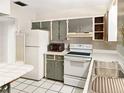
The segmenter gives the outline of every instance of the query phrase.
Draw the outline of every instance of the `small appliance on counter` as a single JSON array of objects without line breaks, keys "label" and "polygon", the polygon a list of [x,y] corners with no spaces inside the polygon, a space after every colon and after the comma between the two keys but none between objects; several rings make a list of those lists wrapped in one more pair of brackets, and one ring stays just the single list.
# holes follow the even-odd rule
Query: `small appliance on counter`
[{"label": "small appliance on counter", "polygon": [[65,46],[64,43],[50,43],[48,46],[48,51],[57,52],[61,52],[65,50]]}]

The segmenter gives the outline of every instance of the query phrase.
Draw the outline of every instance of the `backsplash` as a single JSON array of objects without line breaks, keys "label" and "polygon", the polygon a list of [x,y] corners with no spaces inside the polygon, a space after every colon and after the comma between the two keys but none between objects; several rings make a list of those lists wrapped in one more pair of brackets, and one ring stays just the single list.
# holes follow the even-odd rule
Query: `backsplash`
[{"label": "backsplash", "polygon": [[93,41],[92,38],[69,38],[69,40],[64,42],[67,44],[71,43],[78,44],[93,44],[93,49],[97,49],[110,50],[116,50],[117,48],[117,42],[113,42],[103,41]]},{"label": "backsplash", "polygon": [[93,41],[93,49],[97,49],[110,50],[116,50],[117,46],[117,42],[113,42],[103,41]]},{"label": "backsplash", "polygon": [[79,43],[88,44],[92,44],[92,38],[88,37],[90,38],[87,38],[83,37],[85,38],[81,37],[77,37],[73,38],[68,38],[70,39],[66,42],[70,43],[81,44]]}]

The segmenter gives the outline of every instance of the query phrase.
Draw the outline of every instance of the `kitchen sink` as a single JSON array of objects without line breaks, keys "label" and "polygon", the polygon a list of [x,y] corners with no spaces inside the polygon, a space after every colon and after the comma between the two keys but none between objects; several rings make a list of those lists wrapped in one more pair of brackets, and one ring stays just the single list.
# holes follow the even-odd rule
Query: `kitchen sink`
[{"label": "kitchen sink", "polygon": [[98,78],[98,76],[102,77],[115,78],[124,78],[124,73],[120,70],[113,69],[99,68],[95,68],[95,74]]},{"label": "kitchen sink", "polygon": [[92,72],[92,77],[91,90],[92,88],[91,92],[92,91],[91,93],[124,93],[124,88],[123,90],[124,82],[124,72],[120,65],[119,66],[118,62],[101,62],[95,61],[94,63],[93,74]]},{"label": "kitchen sink", "polygon": [[96,61],[94,63],[94,72],[92,72],[96,75],[95,76],[105,77],[112,78],[124,78],[124,71],[120,65],[120,64],[117,63],[119,62],[104,62],[100,61],[102,62]]}]

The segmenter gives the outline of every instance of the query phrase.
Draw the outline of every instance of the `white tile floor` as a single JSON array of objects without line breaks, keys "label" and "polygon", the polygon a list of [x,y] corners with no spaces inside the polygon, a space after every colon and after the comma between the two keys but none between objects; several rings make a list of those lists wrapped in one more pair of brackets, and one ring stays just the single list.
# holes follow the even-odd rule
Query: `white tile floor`
[{"label": "white tile floor", "polygon": [[45,79],[43,79],[39,81],[35,81],[21,78],[17,80],[12,83],[11,84],[11,93],[83,93],[83,89],[78,88],[66,85],[65,85],[61,82],[51,80]]}]

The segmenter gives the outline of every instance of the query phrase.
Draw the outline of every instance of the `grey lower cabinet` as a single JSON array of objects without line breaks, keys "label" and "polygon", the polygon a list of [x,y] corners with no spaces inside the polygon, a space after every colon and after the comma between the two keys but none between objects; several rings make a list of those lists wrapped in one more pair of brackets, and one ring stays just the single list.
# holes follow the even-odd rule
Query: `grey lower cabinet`
[{"label": "grey lower cabinet", "polygon": [[64,75],[64,70],[63,63],[65,62],[61,61],[56,61],[55,64],[55,79],[58,80],[63,81]]},{"label": "grey lower cabinet", "polygon": [[55,61],[51,60],[47,60],[47,78],[54,79],[55,79]]},{"label": "grey lower cabinet", "polygon": [[63,81],[64,77],[64,64],[63,66],[64,62],[64,56],[56,55],[46,55],[46,76],[47,78],[56,80]]}]

